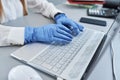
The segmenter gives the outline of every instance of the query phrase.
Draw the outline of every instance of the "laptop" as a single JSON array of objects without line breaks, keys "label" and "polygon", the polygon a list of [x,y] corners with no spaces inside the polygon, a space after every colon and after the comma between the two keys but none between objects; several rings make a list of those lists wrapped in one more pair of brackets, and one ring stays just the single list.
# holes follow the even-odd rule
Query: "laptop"
[{"label": "laptop", "polygon": [[[74,37],[74,38],[71,43],[64,45],[48,44],[38,43],[34,43],[28,44],[24,46],[12,53],[11,52],[11,56],[23,62],[40,70],[48,74],[64,80],[80,80],[85,72],[96,51],[102,40],[104,36],[104,33],[99,31],[86,28],[85,27],[84,32],[81,32],[78,36]],[[16,24],[20,22],[21,23],[20,27],[21,25],[22,27],[22,21],[24,26],[25,26],[25,22],[27,22],[23,20],[31,20],[32,15],[30,15],[30,18],[28,17],[24,19],[14,21],[15,25]],[[16,26],[12,23],[7,23],[8,25],[12,25]],[[36,25],[36,23],[33,23],[33,25]],[[32,20],[36,17],[33,14],[34,18]],[[29,23],[31,23],[30,21]],[[28,25],[27,23],[26,25]]]}]

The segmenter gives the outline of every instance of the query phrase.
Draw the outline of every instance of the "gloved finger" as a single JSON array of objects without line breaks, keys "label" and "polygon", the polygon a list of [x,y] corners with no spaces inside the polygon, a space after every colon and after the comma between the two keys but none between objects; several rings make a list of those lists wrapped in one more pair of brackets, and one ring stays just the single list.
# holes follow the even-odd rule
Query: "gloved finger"
[{"label": "gloved finger", "polygon": [[68,41],[72,41],[72,38],[69,37],[65,35],[60,33],[56,33],[54,36],[54,37],[63,39]]},{"label": "gloved finger", "polygon": [[57,29],[57,32],[66,36],[70,38],[73,38],[72,33],[69,33],[62,29]]},{"label": "gloved finger", "polygon": [[74,36],[78,35],[80,31],[79,30],[78,26],[73,22],[75,21],[71,21],[69,20],[70,21],[66,21],[64,24],[70,27],[70,29],[71,29]]},{"label": "gloved finger", "polygon": [[59,28],[65,31],[70,34],[72,34],[72,31],[65,26],[63,25],[59,25]]},{"label": "gloved finger", "polygon": [[75,22],[74,22],[78,27],[80,31],[83,31],[84,27],[81,25]]},{"label": "gloved finger", "polygon": [[67,40],[55,37],[54,38],[55,43],[62,44],[60,43],[65,44],[67,44],[71,42],[72,41],[67,41]]},{"label": "gloved finger", "polygon": [[65,21],[63,21],[60,23],[69,29],[72,30],[74,28],[72,27],[71,26],[72,21],[70,21],[69,19]]}]

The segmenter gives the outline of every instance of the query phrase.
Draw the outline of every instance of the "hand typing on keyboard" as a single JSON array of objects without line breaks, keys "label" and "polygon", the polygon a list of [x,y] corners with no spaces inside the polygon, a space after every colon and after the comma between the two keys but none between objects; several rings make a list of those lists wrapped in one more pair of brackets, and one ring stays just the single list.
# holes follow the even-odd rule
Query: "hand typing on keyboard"
[{"label": "hand typing on keyboard", "polygon": [[82,30],[83,32],[84,27],[81,25],[77,23],[71,19],[67,17],[64,13],[59,13],[61,14],[57,14],[54,19],[55,20],[57,24],[61,24],[69,28],[70,30],[71,28],[72,34],[73,36],[77,36]]},{"label": "hand typing on keyboard", "polygon": [[[52,25],[48,25],[40,27],[35,28],[33,27],[26,27],[25,30],[25,44],[32,42],[37,42],[52,43],[53,42],[59,44],[67,44],[71,42],[73,38],[74,34],[72,33],[76,33],[72,30],[74,29],[70,29],[61,24],[50,24]],[[77,36],[79,34],[78,32]]]},{"label": "hand typing on keyboard", "polygon": [[54,42],[60,44],[58,43],[62,44],[60,43],[66,44],[70,42],[71,41],[72,41],[73,36],[72,35],[72,31],[64,26],[59,24],[52,24],[48,25],[40,27],[35,27],[37,28],[31,27],[26,27],[25,30],[25,43],[35,42],[39,42],[50,43]]}]

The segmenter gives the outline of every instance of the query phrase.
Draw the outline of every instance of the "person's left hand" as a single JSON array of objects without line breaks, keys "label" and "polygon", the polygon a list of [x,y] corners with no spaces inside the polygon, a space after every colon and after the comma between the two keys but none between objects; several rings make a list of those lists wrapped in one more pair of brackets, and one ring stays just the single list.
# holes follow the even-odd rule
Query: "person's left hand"
[{"label": "person's left hand", "polygon": [[84,28],[83,26],[68,18],[64,13],[59,13],[61,14],[57,14],[54,19],[57,24],[61,24],[71,29],[74,36],[78,35],[80,31],[81,32],[82,32]]}]

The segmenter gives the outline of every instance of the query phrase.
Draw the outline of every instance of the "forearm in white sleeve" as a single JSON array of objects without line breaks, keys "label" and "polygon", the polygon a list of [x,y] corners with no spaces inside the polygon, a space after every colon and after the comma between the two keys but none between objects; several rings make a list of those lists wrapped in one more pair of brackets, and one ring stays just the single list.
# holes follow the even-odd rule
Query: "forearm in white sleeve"
[{"label": "forearm in white sleeve", "polygon": [[58,13],[62,13],[62,11],[61,11],[56,8],[55,7],[52,3],[50,3],[46,0],[27,0],[27,2],[28,8],[32,8],[34,12],[40,13],[47,17],[52,18],[54,18],[54,15]]},{"label": "forearm in white sleeve", "polygon": [[24,27],[12,27],[8,26],[0,25],[0,46],[4,46],[15,45],[23,45],[24,43]]}]

